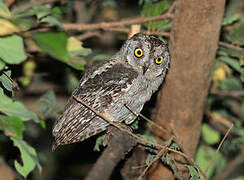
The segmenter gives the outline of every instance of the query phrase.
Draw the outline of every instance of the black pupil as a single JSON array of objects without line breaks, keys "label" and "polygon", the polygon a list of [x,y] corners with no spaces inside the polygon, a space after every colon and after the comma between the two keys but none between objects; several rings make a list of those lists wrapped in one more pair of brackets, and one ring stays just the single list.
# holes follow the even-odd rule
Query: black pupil
[{"label": "black pupil", "polygon": [[159,63],[161,60],[161,58],[158,58]]},{"label": "black pupil", "polygon": [[138,55],[141,55],[141,51],[139,49],[137,52]]}]

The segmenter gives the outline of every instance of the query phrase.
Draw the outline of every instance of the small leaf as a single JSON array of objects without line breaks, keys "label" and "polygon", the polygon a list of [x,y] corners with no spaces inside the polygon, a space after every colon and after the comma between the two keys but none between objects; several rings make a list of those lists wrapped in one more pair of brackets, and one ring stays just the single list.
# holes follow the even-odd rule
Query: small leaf
[{"label": "small leaf", "polygon": [[31,7],[34,11],[38,19],[40,19],[47,16],[51,13],[51,8],[50,4],[45,4],[47,5],[32,5]]},{"label": "small leaf", "polygon": [[146,160],[146,164],[149,165],[153,160],[155,156],[154,154],[149,153],[147,156]]},{"label": "small leaf", "polygon": [[94,145],[93,151],[98,151],[99,153],[100,149],[100,145],[101,147],[106,137],[106,134],[104,134],[100,136],[96,139],[95,147]]},{"label": "small leaf", "polygon": [[49,91],[47,92],[43,95],[41,97],[39,100],[40,106],[39,104],[39,109],[42,114],[44,114],[44,116],[49,116],[54,113],[56,106],[56,97],[54,92],[53,91]]},{"label": "small leaf", "polygon": [[22,162],[23,162],[23,166],[15,160],[14,164],[16,169],[20,174],[26,178],[31,171],[36,167],[37,167],[40,173],[42,170],[42,168],[40,164],[38,159],[37,154],[34,148],[29,145],[24,141],[16,138],[11,137],[11,139],[16,147],[20,150]]},{"label": "small leaf", "polygon": [[137,130],[139,127],[139,120],[137,118],[130,126],[133,130]]},{"label": "small leaf", "polygon": [[25,60],[26,59],[26,55],[24,51],[24,48],[23,41],[22,37],[21,37],[17,35],[13,35],[5,37],[0,37],[0,58],[7,63],[12,64],[18,64]]},{"label": "small leaf", "polygon": [[48,16],[43,18],[39,21],[42,22],[44,22],[54,26],[60,27],[58,28],[63,29],[62,23],[55,17],[53,16]]},{"label": "small leaf", "polygon": [[240,46],[244,45],[244,26],[242,25],[240,25],[240,26],[234,29],[228,34],[227,35],[227,39],[233,43],[235,44],[242,45]]},{"label": "small leaf", "polygon": [[9,18],[11,17],[11,14],[7,6],[2,2],[0,2],[0,17]]},{"label": "small leaf", "polygon": [[223,90],[242,90],[242,83],[239,79],[233,78],[226,78],[220,85],[220,89]]},{"label": "small leaf", "polygon": [[0,17],[0,28],[1,26],[0,31],[0,36],[4,36],[12,34],[16,32],[19,32],[19,29],[13,24],[9,21],[4,19],[1,19]]},{"label": "small leaf", "polygon": [[84,66],[86,63],[86,62],[83,57],[89,55],[91,53],[91,49],[87,48],[85,48],[82,46],[82,42],[75,38],[76,37],[71,37],[68,39],[68,43],[67,48],[70,58],[66,63],[72,67],[78,70],[84,70]]},{"label": "small leaf", "polygon": [[173,161],[174,161],[172,156],[168,153],[166,155],[166,162],[168,165],[172,165]]},{"label": "small leaf", "polygon": [[170,148],[176,150],[178,150],[179,152],[180,148],[175,142],[172,142],[169,147]]},{"label": "small leaf", "polygon": [[232,24],[233,23],[236,21],[238,21],[240,18],[240,14],[236,13],[234,14],[229,14],[225,17],[223,19],[222,24],[223,26]]},{"label": "small leaf", "polygon": [[19,118],[18,117],[6,116],[0,115],[0,129],[2,129],[4,131],[5,135],[15,137],[20,139],[24,138],[23,137],[22,133],[24,129],[24,125],[23,121]]},{"label": "small leaf", "polygon": [[6,64],[0,59],[0,71],[4,69]]},{"label": "small leaf", "polygon": [[49,55],[62,61],[67,62],[67,61],[69,57],[67,50],[67,37],[66,33],[62,32],[34,32],[36,33],[32,33],[32,37],[35,41],[37,45],[40,49],[42,51],[45,53],[49,54]]},{"label": "small leaf", "polygon": [[21,118],[24,122],[25,121],[32,119],[36,122],[39,122],[38,118],[36,114],[26,109],[24,105],[20,102],[18,101],[14,101],[10,98],[8,96],[4,95],[3,91],[0,87],[0,111],[5,114],[9,116],[13,116]]},{"label": "small leaf", "polygon": [[[152,143],[156,143],[156,140],[153,136],[147,135],[136,134],[141,137],[142,137],[142,138],[152,142]],[[153,145],[145,143],[148,145],[154,146]]]},{"label": "small leaf", "polygon": [[0,74],[0,81],[4,87],[5,88],[9,91],[12,92],[13,84],[12,86],[12,81],[10,80],[11,72],[10,70],[9,70],[5,72],[5,75],[4,73]]},{"label": "small leaf", "polygon": [[230,66],[235,70],[241,74],[244,73],[244,69],[242,68],[241,68],[240,64],[236,59],[228,57],[223,56],[219,58],[221,59],[220,60],[224,62]]},{"label": "small leaf", "polygon": [[190,176],[191,176],[190,180],[200,180],[200,175],[196,167],[188,165],[186,165],[189,170]]},{"label": "small leaf", "polygon": [[202,135],[202,137],[206,143],[210,144],[211,145],[215,144],[219,142],[221,138],[220,133],[209,126],[208,124],[204,123],[203,123],[201,131]]},{"label": "small leaf", "polygon": [[31,80],[33,77],[34,72],[36,68],[36,62],[34,60],[30,59],[24,63],[23,67],[23,71],[24,75],[22,79],[22,83],[24,86],[28,86],[30,84]]},{"label": "small leaf", "polygon": [[91,49],[87,48],[85,48],[83,47],[83,43],[74,37],[72,36],[73,37],[69,37],[68,40],[67,49],[69,53],[69,54],[71,57],[74,56],[86,56],[90,54],[91,53]]}]

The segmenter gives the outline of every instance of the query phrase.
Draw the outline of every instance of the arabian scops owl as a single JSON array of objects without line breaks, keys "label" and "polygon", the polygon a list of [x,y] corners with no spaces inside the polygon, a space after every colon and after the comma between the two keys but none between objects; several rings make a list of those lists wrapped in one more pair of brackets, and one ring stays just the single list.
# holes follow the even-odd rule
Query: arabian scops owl
[{"label": "arabian scops owl", "polygon": [[112,122],[124,122],[128,124],[132,123],[136,118],[136,115],[129,110],[125,105],[126,104],[132,110],[139,113],[142,109],[145,102],[149,100],[154,92],[159,88],[165,77],[170,61],[170,55],[167,45],[154,36],[138,33],[126,41],[120,50],[116,54],[106,61],[87,70],[80,81],[78,86],[74,91],[66,106],[63,114],[57,122],[53,130],[53,134],[55,137],[55,142],[53,148],[55,148],[59,145],[72,143],[81,141],[105,130],[109,123],[98,116],[91,110],[75,99],[74,96],[79,98],[97,111],[101,113]]}]

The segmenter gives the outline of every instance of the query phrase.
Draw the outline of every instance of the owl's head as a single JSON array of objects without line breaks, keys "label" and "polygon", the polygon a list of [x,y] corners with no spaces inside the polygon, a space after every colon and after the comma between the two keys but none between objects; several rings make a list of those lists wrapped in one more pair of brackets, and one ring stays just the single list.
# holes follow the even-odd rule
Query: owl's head
[{"label": "owl's head", "polygon": [[127,40],[121,50],[125,61],[129,64],[140,73],[151,79],[153,79],[165,74],[166,70],[167,70],[169,65],[170,59],[169,51],[167,45],[157,38],[155,36],[138,33],[134,35],[134,36]]}]

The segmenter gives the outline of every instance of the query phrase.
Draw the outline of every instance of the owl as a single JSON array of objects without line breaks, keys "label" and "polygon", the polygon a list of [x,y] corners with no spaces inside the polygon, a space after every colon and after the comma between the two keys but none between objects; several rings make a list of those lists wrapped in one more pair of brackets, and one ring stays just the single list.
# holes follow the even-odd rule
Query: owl
[{"label": "owl", "polygon": [[73,97],[77,97],[83,101],[98,112],[102,114],[107,120],[115,122],[124,122],[126,125],[131,123],[138,117],[131,110],[135,112],[140,112],[146,102],[150,99],[152,95],[161,85],[165,77],[170,61],[170,54],[167,45],[154,36],[138,33],[126,41],[118,52],[109,59],[87,70],[80,81],[78,86],[74,91],[68,102],[62,115],[57,122],[53,129],[53,135],[55,138],[53,149],[60,145],[80,142],[88,138],[105,130],[109,124],[90,109],[79,102]]}]

